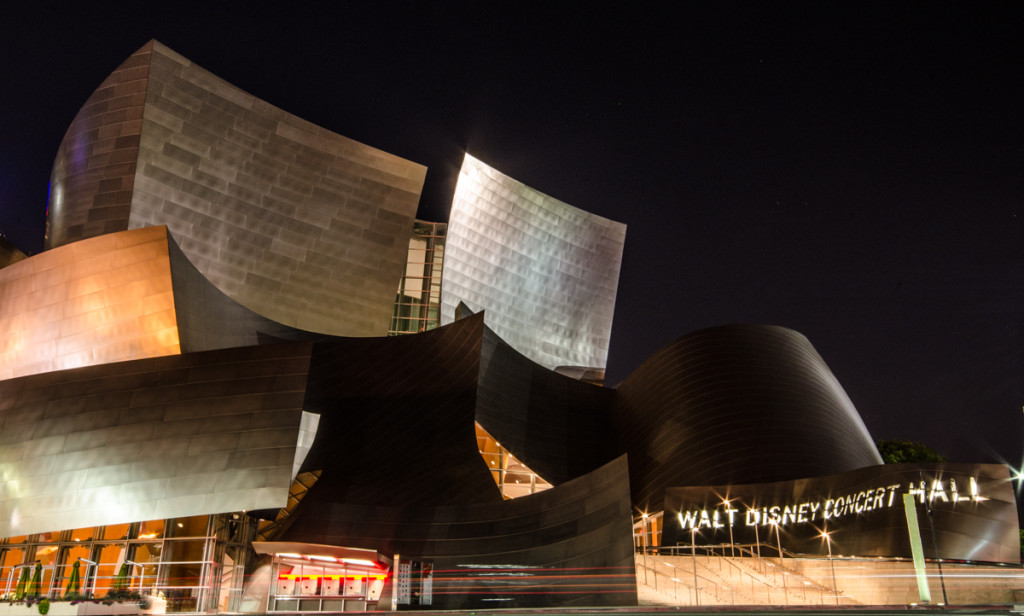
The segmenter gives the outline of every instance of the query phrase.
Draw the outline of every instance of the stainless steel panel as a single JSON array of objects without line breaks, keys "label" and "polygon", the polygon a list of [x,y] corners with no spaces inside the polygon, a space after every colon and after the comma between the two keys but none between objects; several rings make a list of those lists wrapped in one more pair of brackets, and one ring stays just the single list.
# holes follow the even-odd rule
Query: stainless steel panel
[{"label": "stainless steel panel", "polygon": [[[0,537],[138,520],[284,506],[296,464],[307,454],[316,416],[302,411],[310,345],[289,343],[139,360],[0,380]],[[139,415],[133,414],[133,391],[142,386],[163,402],[150,402]],[[273,428],[253,429],[253,423],[271,424]],[[251,378],[262,373],[276,376],[270,379]]]},{"label": "stainless steel panel", "polygon": [[175,313],[166,228],[160,226],[100,236],[51,250],[16,263],[0,271],[0,380],[56,370],[180,353]]},{"label": "stainless steel panel", "polygon": [[253,311],[282,324],[311,331],[348,336],[385,335],[425,174],[425,168],[320,128],[257,99],[209,73],[158,43],[154,43],[129,227],[166,224],[188,259],[222,291]]},{"label": "stainless steel panel", "polygon": [[459,177],[449,223],[442,279],[442,324],[453,322],[456,305],[463,301],[474,313],[485,309],[487,325],[515,349],[548,369],[566,365],[605,368],[626,226],[589,213],[547,196],[466,155]]}]

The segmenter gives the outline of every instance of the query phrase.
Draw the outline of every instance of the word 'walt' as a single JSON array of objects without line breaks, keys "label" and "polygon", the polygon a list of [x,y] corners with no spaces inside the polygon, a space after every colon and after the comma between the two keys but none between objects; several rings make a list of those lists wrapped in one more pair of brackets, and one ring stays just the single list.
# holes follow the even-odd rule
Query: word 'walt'
[{"label": "word 'walt'", "polygon": [[[739,518],[745,526],[760,526],[802,524],[837,518],[850,514],[863,514],[882,509],[888,509],[901,502],[898,497],[901,484],[893,484],[855,492],[846,495],[828,499],[762,507],[749,506],[744,510],[733,508],[730,502],[725,502],[709,511],[708,507],[678,512],[678,519],[683,530],[733,527]],[[976,478],[970,477],[969,482],[969,495],[961,494],[955,478],[948,481],[948,491],[943,480],[933,480],[929,489],[926,482],[910,483],[904,493],[914,495],[921,503],[930,502],[954,503],[963,502],[980,502],[988,499],[980,495]]]}]

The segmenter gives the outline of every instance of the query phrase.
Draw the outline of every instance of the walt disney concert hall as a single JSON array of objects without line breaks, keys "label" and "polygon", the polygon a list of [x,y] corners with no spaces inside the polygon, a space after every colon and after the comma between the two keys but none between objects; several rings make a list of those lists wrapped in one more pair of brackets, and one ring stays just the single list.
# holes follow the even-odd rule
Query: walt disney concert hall
[{"label": "walt disney concert hall", "polygon": [[[906,515],[916,510],[926,558],[1020,565],[1017,511],[1006,467],[980,464],[883,465],[864,423],[829,369],[804,335],[777,326],[731,325],[695,332],[670,343],[614,388],[603,383],[626,227],[549,197],[466,154],[447,223],[415,219],[426,168],[311,124],[242,91],[153,40],[130,56],[84,102],[58,149],[52,172],[44,252],[27,258],[5,243],[0,254],[0,594],[14,599],[29,572],[41,572],[37,593],[59,598],[75,577],[82,592],[98,598],[126,585],[159,600],[162,612],[325,612],[396,609],[635,605],[649,578],[711,598],[712,577],[697,565],[719,546],[755,560],[778,543],[778,558],[917,557]],[[693,574],[667,574],[655,560],[681,565],[693,553]]]}]

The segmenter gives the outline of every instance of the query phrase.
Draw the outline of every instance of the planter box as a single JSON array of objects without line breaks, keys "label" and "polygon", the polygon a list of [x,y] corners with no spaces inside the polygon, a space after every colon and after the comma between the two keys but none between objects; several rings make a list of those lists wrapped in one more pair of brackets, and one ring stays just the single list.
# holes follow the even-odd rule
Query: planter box
[{"label": "planter box", "polygon": [[[116,616],[132,614],[164,614],[166,610],[166,600],[152,598],[150,610],[142,610],[136,602],[116,603],[106,605],[102,603],[80,602],[73,605],[69,602],[58,601],[60,602],[51,601],[47,616]],[[13,605],[6,603],[0,603],[0,616],[39,616],[38,605],[27,606],[23,603],[17,603]]]}]

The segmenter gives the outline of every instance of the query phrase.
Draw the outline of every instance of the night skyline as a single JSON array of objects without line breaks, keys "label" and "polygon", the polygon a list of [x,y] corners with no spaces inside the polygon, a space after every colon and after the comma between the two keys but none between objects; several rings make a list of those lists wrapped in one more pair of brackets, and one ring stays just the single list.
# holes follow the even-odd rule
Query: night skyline
[{"label": "night skyline", "polygon": [[303,5],[287,14],[237,7],[140,9],[128,4],[79,7],[20,5],[6,10],[0,52],[9,60],[2,107],[3,145],[0,154],[0,229],[21,249],[38,253],[42,244],[47,179],[60,138],[83,101],[120,62],[152,37],[255,96],[318,125],[429,167],[418,217],[444,222],[464,151],[554,198],[628,225],[609,360],[609,385],[619,382],[659,348],[690,331],[727,323],[768,323],[792,328],[808,336],[849,394],[875,439],[903,438],[925,442],[954,460],[1024,462],[1024,243],[1022,91],[1019,81],[1022,9],[1014,4],[782,5],[683,4],[623,13],[569,5],[513,13],[467,5]]}]

